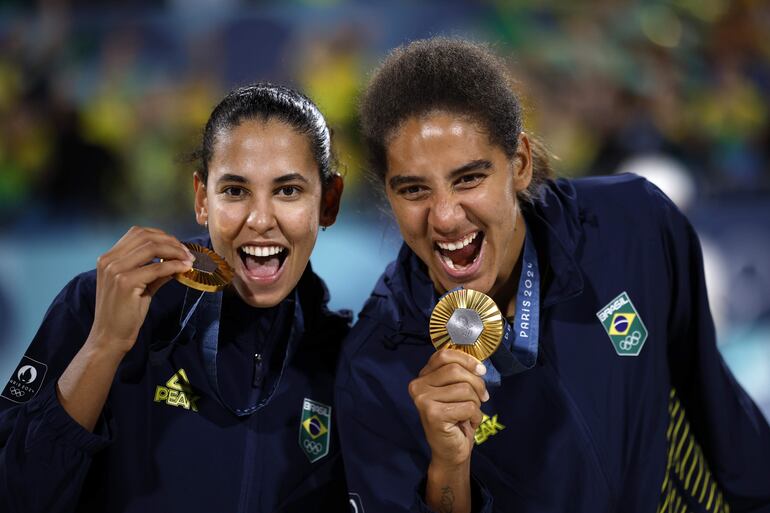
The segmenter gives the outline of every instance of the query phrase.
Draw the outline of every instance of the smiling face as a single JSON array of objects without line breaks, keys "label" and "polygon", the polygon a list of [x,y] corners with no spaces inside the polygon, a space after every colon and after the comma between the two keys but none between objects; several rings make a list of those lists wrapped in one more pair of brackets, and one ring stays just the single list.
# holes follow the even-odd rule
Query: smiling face
[{"label": "smiling face", "polygon": [[445,111],[433,111],[425,115],[408,118],[396,129],[386,145],[387,169],[385,179],[387,195],[405,241],[427,266],[435,288],[442,293],[459,286],[488,293],[505,310],[511,295],[511,277],[523,245],[525,226],[517,205],[516,193],[529,185],[532,170],[529,142],[525,134],[521,134],[516,155],[509,159],[501,147],[492,144],[480,124],[465,116]]},{"label": "smiling face", "polygon": [[342,188],[340,177],[334,177],[331,185],[324,188],[308,139],[286,123],[276,120],[249,119],[228,130],[217,133],[209,166],[206,185],[195,175],[196,214],[199,224],[207,222],[214,250],[226,259],[235,271],[233,283],[238,293],[245,302],[256,307],[272,307],[284,299],[297,284],[306,267],[317,236],[319,224],[327,226],[334,222]]}]

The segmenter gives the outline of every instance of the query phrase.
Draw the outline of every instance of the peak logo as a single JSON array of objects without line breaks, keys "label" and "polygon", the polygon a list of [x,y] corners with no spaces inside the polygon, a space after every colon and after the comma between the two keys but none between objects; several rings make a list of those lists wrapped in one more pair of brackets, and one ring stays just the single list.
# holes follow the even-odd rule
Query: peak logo
[{"label": "peak logo", "polygon": [[487,414],[483,414],[482,422],[481,423],[476,430],[474,437],[476,445],[479,445],[487,441],[489,437],[495,435],[506,427],[500,423],[498,419],[498,415],[496,414],[491,417]]},{"label": "peak logo", "polygon": [[3,390],[1,396],[15,403],[25,403],[34,397],[38,392],[42,386],[47,370],[47,365],[31,358],[25,355],[22,359]]},{"label": "peak logo", "polygon": [[155,391],[154,398],[154,402],[159,403],[164,403],[170,406],[178,407],[195,412],[199,411],[198,410],[197,402],[201,397],[195,394],[184,369],[179,369],[172,377],[168,379],[165,385],[157,385]]}]

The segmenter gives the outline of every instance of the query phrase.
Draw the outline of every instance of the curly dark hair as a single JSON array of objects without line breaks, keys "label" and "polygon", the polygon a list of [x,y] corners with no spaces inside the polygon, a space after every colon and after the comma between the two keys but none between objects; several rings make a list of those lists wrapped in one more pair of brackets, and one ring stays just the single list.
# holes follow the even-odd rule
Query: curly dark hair
[{"label": "curly dark hair", "polygon": [[[492,143],[500,146],[509,158],[515,155],[522,126],[522,109],[505,64],[488,46],[460,39],[437,37],[413,42],[392,51],[374,73],[361,98],[359,107],[362,130],[371,170],[383,181],[386,173],[386,145],[396,129],[409,117],[422,115],[436,109],[448,110],[466,115],[483,125]],[[533,160],[533,179],[528,189],[518,194],[521,200],[530,201],[544,181],[553,177],[547,152],[540,142],[531,137]]]}]

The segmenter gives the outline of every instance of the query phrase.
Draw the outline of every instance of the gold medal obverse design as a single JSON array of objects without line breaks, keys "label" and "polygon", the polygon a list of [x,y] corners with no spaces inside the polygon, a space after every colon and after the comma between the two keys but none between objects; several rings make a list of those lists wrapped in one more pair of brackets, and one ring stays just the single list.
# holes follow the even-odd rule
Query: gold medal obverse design
[{"label": "gold medal obverse design", "polygon": [[502,340],[503,330],[503,321],[501,312],[493,300],[484,293],[470,289],[459,289],[446,294],[433,309],[429,324],[430,337],[434,346],[437,350],[448,348],[462,351],[482,361],[494,353]]},{"label": "gold medal obverse design", "polygon": [[194,243],[183,243],[193,255],[195,259],[193,263],[192,269],[184,273],[179,273],[174,276],[176,280],[185,285],[197,290],[207,292],[215,292],[221,290],[231,282],[234,272],[228,263],[219,255],[210,249]]}]

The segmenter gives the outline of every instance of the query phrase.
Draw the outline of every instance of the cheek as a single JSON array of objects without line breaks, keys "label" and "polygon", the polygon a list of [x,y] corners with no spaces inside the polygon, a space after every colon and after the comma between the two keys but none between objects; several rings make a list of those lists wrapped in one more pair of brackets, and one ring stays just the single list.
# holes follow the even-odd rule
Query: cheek
[{"label": "cheek", "polygon": [[296,202],[298,203],[286,205],[282,210],[280,224],[284,235],[293,245],[312,248],[315,242],[319,226],[319,213],[320,207],[314,202]]},{"label": "cheek", "polygon": [[210,210],[209,230],[213,238],[220,238],[226,240],[233,240],[238,234],[242,225],[246,219],[249,211],[245,205],[236,203],[228,204],[210,202],[209,204],[214,206]]},{"label": "cheek", "polygon": [[423,207],[403,201],[390,201],[392,211],[395,217],[400,230],[404,239],[411,244],[417,240],[421,231],[420,226],[421,221],[424,217]]}]

